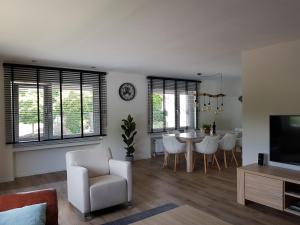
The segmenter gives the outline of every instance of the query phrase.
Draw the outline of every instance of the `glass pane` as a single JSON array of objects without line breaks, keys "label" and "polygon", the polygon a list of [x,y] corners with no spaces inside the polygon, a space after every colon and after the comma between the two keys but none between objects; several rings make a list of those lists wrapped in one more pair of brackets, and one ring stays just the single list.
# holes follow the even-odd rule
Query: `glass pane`
[{"label": "glass pane", "polygon": [[165,94],[165,105],[166,113],[165,111],[166,121],[166,128],[175,128],[175,94]]},{"label": "glass pane", "polygon": [[84,136],[87,136],[100,135],[100,122],[102,122],[100,119],[100,107],[99,80],[99,76],[91,73],[83,73],[82,76],[82,80],[83,114],[83,132]]},{"label": "glass pane", "polygon": [[40,126],[40,139],[42,140],[44,137],[44,120],[45,122],[44,113],[45,115],[44,110],[44,89],[41,87],[39,87],[39,112],[40,116],[39,114]]},{"label": "glass pane", "polygon": [[81,105],[80,94],[80,90],[79,85],[77,89],[74,85],[72,89],[64,90],[62,92],[62,99],[63,105],[62,103],[63,109],[63,129],[64,135],[68,136],[68,135],[72,136],[76,136],[81,135]]},{"label": "glass pane", "polygon": [[44,91],[44,109],[43,113],[45,114],[44,118],[44,122],[43,131],[44,131],[43,140],[61,139],[61,130],[60,123],[61,125],[60,116],[60,84],[59,86],[60,76],[59,71],[50,69],[39,69],[39,77],[40,87],[43,87]]},{"label": "glass pane", "polygon": [[[94,132],[94,114],[93,99],[94,99],[93,95],[93,91],[91,85],[89,88],[86,84],[83,91],[82,90],[83,100],[83,124],[84,134],[93,134]],[[89,89],[91,90],[88,90]]]},{"label": "glass pane", "polygon": [[196,128],[196,114],[195,97],[196,99],[195,95],[193,95],[189,94],[187,97],[187,126],[190,128]]},{"label": "glass pane", "polygon": [[80,73],[73,71],[63,71],[62,76],[62,101],[63,123],[63,133],[64,137],[77,137],[81,136],[82,131],[81,130],[81,107],[80,84]]},{"label": "glass pane", "polygon": [[52,104],[52,124],[53,130],[49,132],[52,132],[52,138],[55,139],[56,139],[61,137],[61,121],[60,102],[60,87],[58,84],[54,85],[53,83],[52,87],[52,91],[51,89],[52,94],[51,98]]},{"label": "glass pane", "polygon": [[153,129],[162,129],[163,127],[163,94],[158,92],[154,92],[156,93],[153,93],[152,98],[153,116]]},{"label": "glass pane", "polygon": [[[38,109],[37,92],[37,88],[35,87],[20,86],[18,89],[18,94],[19,98],[18,105],[19,113],[18,117],[19,123],[19,141],[31,141],[38,140]],[[44,90],[40,88],[39,92],[40,112],[40,136],[43,137],[44,117]]]},{"label": "glass pane", "polygon": [[195,129],[196,127],[196,107],[195,103],[196,97],[196,89],[197,87],[195,82],[188,82],[187,105],[187,124],[188,128],[192,128]]},{"label": "glass pane", "polygon": [[186,94],[182,94],[178,95],[180,96],[180,127],[187,127],[188,125],[188,116],[187,118],[188,112],[188,106],[187,102],[188,103],[187,99],[188,99]]}]

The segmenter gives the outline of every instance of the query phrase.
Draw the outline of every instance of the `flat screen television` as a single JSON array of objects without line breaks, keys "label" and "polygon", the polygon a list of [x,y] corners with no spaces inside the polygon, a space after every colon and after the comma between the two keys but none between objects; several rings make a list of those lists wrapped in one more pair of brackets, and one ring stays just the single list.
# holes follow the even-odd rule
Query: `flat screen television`
[{"label": "flat screen television", "polygon": [[270,160],[276,162],[296,165],[300,165],[300,115],[271,115],[270,118]]}]

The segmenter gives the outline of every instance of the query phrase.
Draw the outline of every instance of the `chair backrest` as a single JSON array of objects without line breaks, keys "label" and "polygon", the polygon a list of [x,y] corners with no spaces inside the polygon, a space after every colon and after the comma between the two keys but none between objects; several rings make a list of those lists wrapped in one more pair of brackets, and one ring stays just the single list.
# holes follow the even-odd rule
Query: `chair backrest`
[{"label": "chair backrest", "polygon": [[242,128],[234,128],[234,131],[237,132],[241,133],[243,130]]},{"label": "chair backrest", "polygon": [[180,134],[180,131],[176,130],[169,130],[168,129],[167,134],[173,134],[177,135]]},{"label": "chair backrest", "polygon": [[199,143],[195,143],[195,150],[198,152],[205,154],[213,154],[218,150],[219,136],[207,136]]},{"label": "chair backrest", "polygon": [[167,151],[169,153],[180,153],[185,151],[185,143],[183,143],[179,142],[175,136],[163,135],[163,144],[165,151]]},{"label": "chair backrest", "polygon": [[235,128],[232,133],[236,135],[237,138],[241,138],[242,136],[242,130],[243,132],[242,128]]},{"label": "chair backrest", "polygon": [[172,132],[176,135],[179,135],[180,133],[180,131],[179,130],[175,130]]},{"label": "chair backrest", "polygon": [[90,178],[108,174],[110,173],[109,168],[109,159],[111,159],[112,158],[110,149],[93,149],[91,150],[79,150],[67,152],[66,156],[67,166],[79,166],[84,167],[88,169],[88,173]]},{"label": "chair backrest", "polygon": [[228,151],[233,149],[235,147],[236,143],[236,136],[235,134],[227,133],[226,133],[222,139],[220,141],[219,145],[220,149],[224,150],[228,150]]}]

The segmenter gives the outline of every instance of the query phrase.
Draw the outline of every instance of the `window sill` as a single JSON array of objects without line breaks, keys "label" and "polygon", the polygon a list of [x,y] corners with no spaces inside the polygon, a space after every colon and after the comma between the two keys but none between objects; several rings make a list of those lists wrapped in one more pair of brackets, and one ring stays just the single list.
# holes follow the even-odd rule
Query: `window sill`
[{"label": "window sill", "polygon": [[76,140],[72,139],[72,143],[71,141],[67,142],[64,139],[64,142],[56,143],[58,142],[54,143],[49,144],[49,143],[46,144],[42,142],[32,143],[23,143],[11,145],[12,147],[12,151],[15,152],[33,151],[38,150],[42,150],[58,148],[72,147],[76,146],[80,146],[93,145],[100,144],[102,137],[93,137],[95,138],[91,138],[84,140]]}]

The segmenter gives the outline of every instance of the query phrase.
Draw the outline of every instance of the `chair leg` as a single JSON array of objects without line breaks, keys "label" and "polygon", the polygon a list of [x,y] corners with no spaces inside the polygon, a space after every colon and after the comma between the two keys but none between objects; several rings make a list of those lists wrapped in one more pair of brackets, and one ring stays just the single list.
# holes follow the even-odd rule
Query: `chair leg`
[{"label": "chair leg", "polygon": [[235,162],[236,166],[238,166],[238,164],[235,154],[234,149],[232,149],[232,156]]},{"label": "chair leg", "polygon": [[176,174],[177,164],[177,154],[175,154],[174,167],[174,171]]},{"label": "chair leg", "polygon": [[226,150],[224,150],[224,160],[225,168],[227,168],[227,163],[226,154]]},{"label": "chair leg", "polygon": [[164,154],[164,159],[163,168],[167,167],[168,165],[168,154],[166,151]]},{"label": "chair leg", "polygon": [[179,154],[178,155],[177,165],[180,169],[180,164],[182,156],[181,158],[181,156],[183,155]]},{"label": "chair leg", "polygon": [[220,166],[218,160],[215,154],[213,156],[213,161],[216,161],[217,166],[220,172],[220,169],[221,171]]},{"label": "chair leg", "polygon": [[204,171],[206,175],[207,172],[207,163],[206,156],[204,153],[204,160],[203,158],[204,167]]},{"label": "chair leg", "polygon": [[196,156],[198,155],[194,154],[193,159],[193,165],[192,170],[194,171],[195,166],[196,162]]}]

